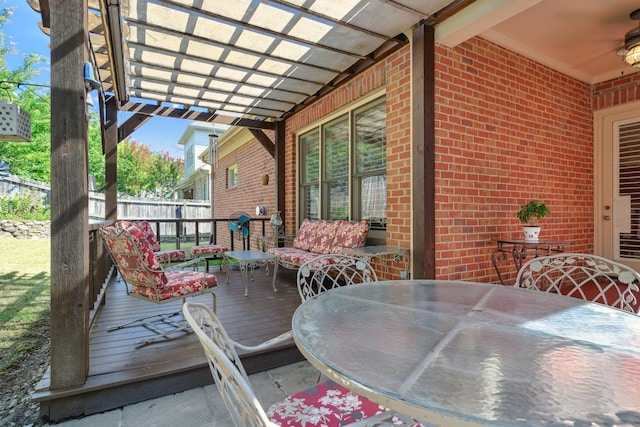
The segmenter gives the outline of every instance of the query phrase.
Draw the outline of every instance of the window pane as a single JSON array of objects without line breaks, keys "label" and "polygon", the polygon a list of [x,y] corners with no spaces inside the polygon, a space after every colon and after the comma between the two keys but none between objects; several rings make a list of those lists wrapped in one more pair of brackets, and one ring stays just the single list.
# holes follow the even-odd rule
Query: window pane
[{"label": "window pane", "polygon": [[300,145],[302,161],[301,164],[301,184],[305,184],[319,181],[319,171],[320,173],[319,164],[320,157],[319,146],[319,130],[315,130],[304,135],[300,139],[301,143]]},{"label": "window pane", "polygon": [[386,170],[386,115],[385,104],[381,103],[369,109],[356,114],[355,119],[356,151],[356,173],[360,174],[383,170]]},{"label": "window pane", "polygon": [[349,137],[348,118],[344,118],[325,127],[324,134],[325,160],[325,179],[329,179],[348,176],[349,156]]},{"label": "window pane", "polygon": [[349,204],[348,181],[345,179],[330,182],[328,191],[329,193],[329,220],[349,220]]},{"label": "window pane", "polygon": [[313,185],[303,186],[301,189],[301,200],[302,212],[303,218],[314,219],[320,219],[319,210],[319,188],[317,183]]},{"label": "window pane", "polygon": [[386,175],[364,176],[361,181],[361,219],[365,219],[370,221],[372,226],[381,226],[386,224]]}]

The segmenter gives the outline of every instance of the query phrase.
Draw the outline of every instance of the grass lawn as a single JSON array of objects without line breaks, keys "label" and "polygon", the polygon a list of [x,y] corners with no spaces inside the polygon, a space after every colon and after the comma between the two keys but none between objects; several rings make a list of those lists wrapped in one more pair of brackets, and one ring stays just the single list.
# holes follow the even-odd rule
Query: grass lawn
[{"label": "grass lawn", "polygon": [[44,322],[48,317],[50,305],[50,240],[31,240],[0,236],[0,245],[2,252],[0,266],[0,374],[18,363],[23,353],[32,350],[42,338],[34,336],[40,328],[34,328],[35,323]]}]

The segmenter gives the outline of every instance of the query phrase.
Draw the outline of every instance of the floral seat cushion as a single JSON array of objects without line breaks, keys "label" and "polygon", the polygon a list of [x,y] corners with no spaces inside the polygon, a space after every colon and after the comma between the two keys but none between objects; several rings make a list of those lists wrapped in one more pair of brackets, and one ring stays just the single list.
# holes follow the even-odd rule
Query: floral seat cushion
[{"label": "floral seat cushion", "polygon": [[325,380],[307,389],[300,391],[273,405],[267,411],[267,415],[271,421],[281,426],[332,427],[343,426],[385,412],[386,408],[363,397],[351,392],[347,389],[329,380]]},{"label": "floral seat cushion", "polygon": [[164,263],[182,261],[185,259],[185,251],[181,249],[173,249],[175,250],[158,251],[154,252],[159,262]]},{"label": "floral seat cushion", "polygon": [[296,248],[288,247],[280,247],[276,248],[270,248],[267,253],[277,256],[279,262],[285,265],[300,265],[319,256],[319,254]]},{"label": "floral seat cushion", "polygon": [[190,250],[192,256],[207,255],[211,255],[220,254],[228,251],[228,247],[223,245],[216,245],[213,244],[209,245],[203,245],[193,246]]},{"label": "floral seat cushion", "polygon": [[162,288],[158,289],[142,286],[132,286],[131,293],[140,296],[159,302],[196,293],[200,293],[204,290],[217,287],[217,279],[215,275],[194,271],[174,271],[165,273],[168,282]]}]

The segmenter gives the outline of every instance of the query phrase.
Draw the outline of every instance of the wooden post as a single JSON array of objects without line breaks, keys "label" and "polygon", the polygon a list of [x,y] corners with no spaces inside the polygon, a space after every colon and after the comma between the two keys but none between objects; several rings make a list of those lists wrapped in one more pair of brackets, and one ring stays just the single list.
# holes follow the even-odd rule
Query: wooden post
[{"label": "wooden post", "polygon": [[412,140],[413,199],[412,214],[413,221],[412,244],[412,278],[419,279],[423,278],[430,279],[435,278],[435,68],[434,27],[422,23],[413,30],[412,47]]},{"label": "wooden post", "polygon": [[286,224],[285,192],[285,141],[285,122],[283,121],[276,122],[274,139],[275,141],[275,167],[274,174],[275,178],[274,182],[275,200],[275,210],[280,211]]},{"label": "wooden post", "polygon": [[87,95],[84,83],[84,65],[88,45],[86,0],[51,0],[51,231],[51,389],[59,389],[84,384],[88,373],[89,336],[88,319],[90,305],[88,280],[89,262],[88,193],[88,131],[86,99]]},{"label": "wooden post", "polygon": [[118,139],[117,107],[115,97],[112,96],[106,100],[106,114],[104,138],[105,162],[105,220],[117,220],[117,145],[120,141]]}]

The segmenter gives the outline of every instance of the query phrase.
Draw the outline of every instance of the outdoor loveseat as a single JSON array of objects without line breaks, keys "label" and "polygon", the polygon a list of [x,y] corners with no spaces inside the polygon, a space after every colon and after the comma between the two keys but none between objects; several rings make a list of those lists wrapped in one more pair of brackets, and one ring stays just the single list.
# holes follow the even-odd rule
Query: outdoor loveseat
[{"label": "outdoor loveseat", "polygon": [[330,221],[326,220],[313,220],[305,219],[292,242],[292,247],[277,247],[268,249],[268,253],[275,255],[280,266],[290,269],[297,269],[304,263],[321,255],[342,253],[344,249],[361,247],[365,245],[369,226],[367,221],[350,222],[343,220]]}]

